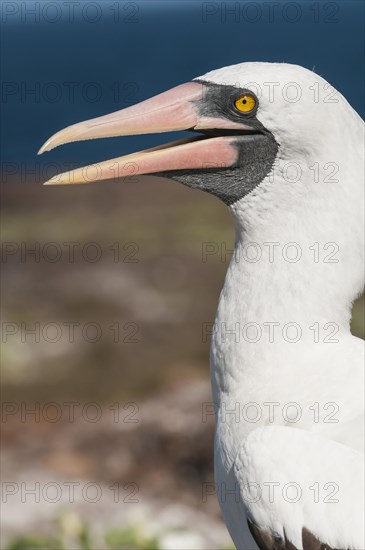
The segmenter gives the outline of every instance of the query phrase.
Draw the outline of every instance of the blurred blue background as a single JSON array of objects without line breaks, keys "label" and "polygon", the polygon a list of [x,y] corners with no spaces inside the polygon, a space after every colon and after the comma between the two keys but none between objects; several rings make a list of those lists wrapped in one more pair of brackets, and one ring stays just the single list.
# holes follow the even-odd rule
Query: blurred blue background
[{"label": "blurred blue background", "polygon": [[268,61],[296,63],[315,70],[343,93],[353,107],[364,116],[364,38],[363,34],[364,4],[361,0],[341,2],[317,1],[286,2],[282,1],[247,2],[155,1],[111,2],[33,2],[2,2],[2,162],[46,163],[67,161],[81,164],[115,156],[164,142],[164,136],[146,136],[72,144],[36,160],[36,151],[51,134],[64,126],[122,108],[216,68],[245,61]]}]

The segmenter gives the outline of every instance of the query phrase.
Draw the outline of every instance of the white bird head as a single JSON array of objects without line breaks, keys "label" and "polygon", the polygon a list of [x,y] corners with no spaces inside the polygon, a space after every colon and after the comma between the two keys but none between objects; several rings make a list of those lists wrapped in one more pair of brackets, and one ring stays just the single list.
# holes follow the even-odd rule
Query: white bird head
[{"label": "white bird head", "polygon": [[[237,231],[237,240],[253,240],[262,244],[269,242],[295,242],[308,251],[315,242],[324,249],[330,243],[341,251],[340,263],[313,264],[313,260],[296,265],[295,278],[302,281],[304,288],[312,288],[313,302],[319,303],[325,281],[331,290],[326,292],[327,302],[346,304],[345,309],[349,318],[350,304],[363,285],[363,256],[364,126],[361,119],[341,94],[315,73],[296,65],[260,62],[242,64],[221,68],[126,109],[73,125],[55,134],[41,148],[40,153],[69,142],[106,137],[184,130],[194,131],[196,136],[144,151],[77,169],[54,177],[47,184],[72,184],[150,174],[166,176],[193,188],[197,188],[215,195],[231,208]],[[281,271],[276,265],[277,281],[294,276],[294,266],[288,271],[287,264]]]},{"label": "white bird head", "polygon": [[[280,173],[291,183],[296,179],[295,173],[318,162],[335,162],[339,153],[347,149],[346,139],[349,132],[359,131],[359,118],[341,95],[317,74],[297,65],[270,63],[243,63],[210,72],[189,83],[181,85],[132,107],[71,126],[53,135],[41,148],[40,153],[69,142],[106,137],[183,130],[195,131],[200,135],[163,146],[88,166],[56,176],[46,183],[53,184],[84,183],[141,174],[153,174],[166,175],[185,184],[215,194],[230,206],[247,195],[271,173],[275,163]],[[320,171],[324,166],[314,166],[313,171]],[[294,164],[285,166],[278,160]],[[360,148],[362,140],[356,139]]]},{"label": "white bird head", "polygon": [[[364,132],[362,121],[341,94],[315,73],[296,65],[260,62],[235,65],[216,70],[131,107],[103,116],[73,125],[53,135],[41,148],[40,153],[69,142],[105,137],[185,130],[193,131],[198,135],[162,146],[81,168],[55,176],[46,184],[64,184],[83,183],[143,174],[156,174],[173,178],[190,187],[201,189],[217,196],[232,208],[232,212],[238,221],[244,216],[246,222],[255,215],[255,223],[265,220],[275,227],[275,221],[266,213],[296,217],[296,223],[306,223],[309,209],[315,209],[311,222],[318,232],[320,226],[343,224],[356,217],[359,228],[362,209]],[[322,220],[329,215],[332,221]],[[348,229],[350,239],[352,229]]]}]

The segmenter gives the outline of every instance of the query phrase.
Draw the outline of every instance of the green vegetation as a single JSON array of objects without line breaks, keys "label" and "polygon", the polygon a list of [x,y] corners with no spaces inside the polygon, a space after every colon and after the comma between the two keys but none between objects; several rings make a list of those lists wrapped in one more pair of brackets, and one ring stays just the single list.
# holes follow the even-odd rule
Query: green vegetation
[{"label": "green vegetation", "polygon": [[[70,546],[79,550],[99,550],[99,545],[95,546],[92,541],[92,537],[89,527],[85,524],[74,525],[73,528],[73,533],[68,532],[67,520],[61,520],[57,530],[58,532],[56,536],[37,535],[31,534],[14,538],[7,546],[7,550],[67,550]],[[159,550],[160,546],[157,538],[148,538],[142,535],[138,528],[134,527],[130,527],[122,529],[112,529],[105,532],[103,548],[113,550]],[[76,518],[72,518],[73,523]]]},{"label": "green vegetation", "polygon": [[147,538],[142,535],[137,528],[133,527],[129,528],[121,529],[116,529],[108,531],[105,536],[105,540],[107,547],[113,550],[118,550],[122,549],[129,550],[160,550],[159,542],[157,538]]},{"label": "green vegetation", "polygon": [[[7,550],[63,550],[64,548],[60,540],[52,537],[46,537],[39,535],[27,535],[29,536],[18,537],[13,539],[7,547]],[[87,548],[85,547],[79,547],[82,548]]]},{"label": "green vegetation", "polygon": [[[142,528],[135,526],[130,526],[122,528],[113,528],[105,531],[103,540],[95,541],[88,525],[80,520],[76,514],[64,513],[59,519],[55,528],[55,533],[47,535],[32,534],[16,537],[11,540],[6,547],[6,550],[70,550],[115,550],[161,550],[161,541],[163,533],[159,536],[149,536],[144,533]],[[234,550],[233,546],[221,550]]]},{"label": "green vegetation", "polygon": [[[136,527],[131,526],[123,529],[113,529],[106,531],[102,548],[106,550],[160,550],[161,548],[158,537],[148,537],[142,534],[140,530]],[[14,538],[7,546],[5,550],[68,550],[70,547],[66,541],[70,540],[69,533],[64,532],[65,528],[61,527],[57,536],[28,535]],[[95,546],[92,542],[90,530],[86,524],[80,524],[78,532],[71,542],[72,549],[85,550],[101,550],[100,545]],[[233,546],[224,550],[234,550]]]}]

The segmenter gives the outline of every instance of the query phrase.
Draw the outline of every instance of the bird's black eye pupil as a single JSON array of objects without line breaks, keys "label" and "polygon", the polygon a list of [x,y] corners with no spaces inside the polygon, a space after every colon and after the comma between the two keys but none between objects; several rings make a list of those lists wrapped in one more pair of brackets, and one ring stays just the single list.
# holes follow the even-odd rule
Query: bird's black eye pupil
[{"label": "bird's black eye pupil", "polygon": [[243,104],[246,104],[247,102],[246,98],[245,100],[244,98],[242,101]]}]

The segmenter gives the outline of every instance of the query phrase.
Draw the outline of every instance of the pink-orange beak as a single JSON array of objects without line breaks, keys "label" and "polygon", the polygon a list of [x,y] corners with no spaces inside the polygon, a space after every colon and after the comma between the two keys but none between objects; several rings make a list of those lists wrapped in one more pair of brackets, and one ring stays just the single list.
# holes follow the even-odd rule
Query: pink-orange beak
[{"label": "pink-orange beak", "polygon": [[[66,143],[97,138],[186,130],[198,130],[223,129],[243,130],[250,129],[243,124],[234,122],[224,118],[206,116],[200,107],[204,101],[204,85],[198,82],[191,82],[176,87],[168,91],[128,108],[103,116],[70,126],[53,135],[40,149],[39,154]],[[101,180],[121,178],[133,175],[150,174],[173,170],[179,170],[213,168],[214,169],[234,166],[238,156],[238,150],[234,143],[234,138],[224,135],[207,139],[201,135],[173,142],[162,146],[91,165],[57,175],[45,183],[46,185],[60,184],[89,183]]]}]

